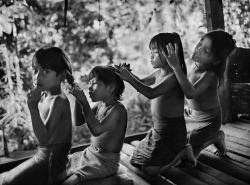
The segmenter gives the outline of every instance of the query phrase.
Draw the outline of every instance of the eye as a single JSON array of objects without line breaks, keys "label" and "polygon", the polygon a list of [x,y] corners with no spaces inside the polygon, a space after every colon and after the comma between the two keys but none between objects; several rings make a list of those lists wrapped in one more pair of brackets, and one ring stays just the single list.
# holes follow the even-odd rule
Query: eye
[{"label": "eye", "polygon": [[205,53],[209,55],[210,54],[210,50],[211,49],[207,48],[205,49]]},{"label": "eye", "polygon": [[44,69],[40,72],[42,72],[42,74],[46,74],[49,73],[49,70]]},{"label": "eye", "polygon": [[36,74],[38,73],[38,70],[37,69],[33,69],[33,73]]}]

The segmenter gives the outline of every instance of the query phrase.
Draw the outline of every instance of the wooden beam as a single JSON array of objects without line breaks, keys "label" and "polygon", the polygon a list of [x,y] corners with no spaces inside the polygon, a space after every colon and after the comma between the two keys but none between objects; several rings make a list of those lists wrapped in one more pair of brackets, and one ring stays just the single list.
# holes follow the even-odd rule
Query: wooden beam
[{"label": "wooden beam", "polygon": [[208,31],[219,29],[225,29],[224,23],[223,6],[222,0],[205,0],[205,9],[206,15],[207,27]]}]

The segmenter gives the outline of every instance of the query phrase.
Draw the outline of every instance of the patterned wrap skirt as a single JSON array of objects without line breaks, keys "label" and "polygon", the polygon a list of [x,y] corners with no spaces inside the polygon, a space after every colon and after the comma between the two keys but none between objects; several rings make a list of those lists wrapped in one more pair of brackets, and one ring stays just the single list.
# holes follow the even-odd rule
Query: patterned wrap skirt
[{"label": "patterned wrap skirt", "polygon": [[30,159],[22,163],[18,166],[11,170],[0,175],[1,180],[0,185],[50,185],[55,184],[62,181],[66,179],[66,170],[68,159],[67,157],[69,153],[70,147],[71,149],[71,144],[55,144],[51,145],[41,145],[37,147],[36,154]]},{"label": "patterned wrap skirt", "polygon": [[185,116],[188,134],[188,142],[192,145],[193,149],[201,150],[205,147],[202,146],[208,141],[214,138],[219,130],[221,126],[222,122],[222,111],[220,107],[204,111],[199,111],[188,108],[185,109]]},{"label": "patterned wrap skirt", "polygon": [[69,162],[67,170],[67,175],[70,176],[74,174],[78,176],[79,177],[81,182],[85,180],[92,179],[104,178],[112,176],[116,174],[118,170],[119,166],[120,157],[120,153],[113,153],[104,151],[102,148],[95,147],[94,145],[91,145],[83,151],[77,152],[71,155],[69,155]]},{"label": "patterned wrap skirt", "polygon": [[142,166],[159,166],[166,165],[172,162],[175,157],[181,150],[185,146],[187,137],[187,133],[184,116],[179,117],[171,118],[160,118],[154,117],[154,125],[149,131],[147,135],[139,144],[135,149],[130,159],[130,163],[134,166],[139,168]]}]

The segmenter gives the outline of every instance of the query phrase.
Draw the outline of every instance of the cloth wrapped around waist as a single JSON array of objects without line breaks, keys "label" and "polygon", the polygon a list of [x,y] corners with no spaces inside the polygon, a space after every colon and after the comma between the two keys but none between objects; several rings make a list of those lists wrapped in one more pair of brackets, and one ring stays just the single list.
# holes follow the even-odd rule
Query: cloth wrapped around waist
[{"label": "cloth wrapped around waist", "polygon": [[59,181],[65,179],[66,175],[66,166],[68,161],[67,156],[70,150],[71,144],[57,144],[53,145],[39,145],[37,148],[36,154],[30,159],[24,162],[18,166],[11,170],[3,174],[3,184],[18,185],[35,185],[33,184],[40,185],[53,184],[54,182]]},{"label": "cloth wrapped around waist", "polygon": [[213,139],[216,135],[220,128],[222,123],[222,111],[220,107],[204,111],[198,111],[190,108],[186,109],[185,110],[185,116],[188,133],[188,139],[189,143],[194,147],[192,148],[203,148],[203,144],[211,139]]},{"label": "cloth wrapped around waist", "polygon": [[173,118],[160,118],[154,117],[154,124],[153,126],[146,136],[135,149],[131,158],[131,164],[135,166],[159,166],[169,164],[185,145],[186,143],[187,133],[185,123],[184,116]]},{"label": "cloth wrapped around waist", "polygon": [[113,153],[104,151],[102,148],[95,147],[94,145],[91,145],[88,147],[83,151],[77,152],[71,155],[69,155],[69,164],[67,169],[68,173],[68,176],[75,174],[79,176],[81,181],[87,180],[88,179],[92,179],[105,178],[116,174],[118,170],[119,167],[120,155],[119,153]]},{"label": "cloth wrapped around waist", "polygon": [[185,118],[187,126],[187,130],[188,132],[193,130],[196,129],[201,129],[207,127],[211,127],[209,128],[218,130],[220,128],[222,121],[222,111],[220,107],[215,107],[217,108],[201,111],[195,110],[191,108],[185,108]]}]

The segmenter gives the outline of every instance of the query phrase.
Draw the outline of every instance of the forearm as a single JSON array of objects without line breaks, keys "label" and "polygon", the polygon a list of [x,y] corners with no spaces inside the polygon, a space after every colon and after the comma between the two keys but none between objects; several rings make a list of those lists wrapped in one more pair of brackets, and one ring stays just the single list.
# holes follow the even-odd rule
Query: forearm
[{"label": "forearm", "polygon": [[99,130],[100,132],[100,122],[96,117],[91,108],[88,102],[81,102],[82,110],[84,114],[85,118],[85,120],[92,134],[95,136],[99,135],[100,134]]},{"label": "forearm", "polygon": [[84,117],[84,112],[83,112],[81,104],[76,100],[75,103],[74,112],[73,119],[73,123],[75,126],[79,126],[85,123],[86,123],[85,116]]},{"label": "forearm", "polygon": [[153,92],[152,88],[142,83],[138,80],[135,78],[131,76],[129,80],[127,82],[131,84],[137,91],[145,96],[150,99],[154,98],[153,96]]},{"label": "forearm", "polygon": [[191,99],[195,97],[195,95],[196,91],[194,86],[193,85],[188,79],[184,73],[181,68],[176,68],[178,69],[174,69],[175,77],[176,75],[177,80],[179,83],[183,92],[187,99]]},{"label": "forearm", "polygon": [[31,109],[30,111],[32,124],[34,132],[39,142],[43,143],[47,143],[49,139],[49,134],[46,127],[43,122],[42,120],[38,109]]}]

